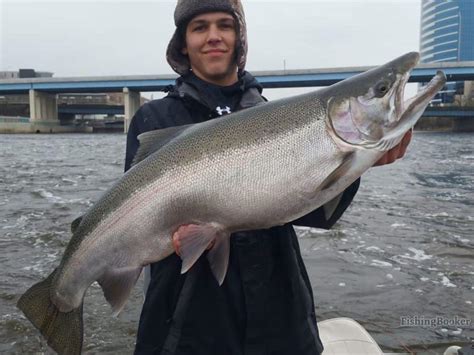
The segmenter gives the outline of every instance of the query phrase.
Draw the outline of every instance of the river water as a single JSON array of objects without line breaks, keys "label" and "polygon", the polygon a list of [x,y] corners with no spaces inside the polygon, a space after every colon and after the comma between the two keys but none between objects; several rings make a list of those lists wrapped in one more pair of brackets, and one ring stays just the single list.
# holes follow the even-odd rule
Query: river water
[{"label": "river water", "polygon": [[[474,168],[473,134],[446,134],[416,133],[406,158],[389,166],[373,168],[362,177],[361,187],[351,206],[331,231],[298,228],[302,251],[313,286],[319,319],[343,316],[354,318],[363,324],[386,351],[403,351],[424,354],[438,354],[450,344],[467,344],[474,339]],[[121,134],[87,135],[0,135],[0,353],[15,354],[51,353],[37,331],[15,307],[16,301],[27,288],[50,273],[57,264],[70,237],[70,223],[79,216],[122,174],[125,145],[125,136]],[[85,330],[84,353],[113,354],[132,354],[142,300],[142,280],[139,281],[125,309],[118,318],[113,318],[99,287],[94,284],[85,296],[84,313]],[[402,316],[412,323],[402,324]],[[422,327],[421,322],[434,323]]]}]

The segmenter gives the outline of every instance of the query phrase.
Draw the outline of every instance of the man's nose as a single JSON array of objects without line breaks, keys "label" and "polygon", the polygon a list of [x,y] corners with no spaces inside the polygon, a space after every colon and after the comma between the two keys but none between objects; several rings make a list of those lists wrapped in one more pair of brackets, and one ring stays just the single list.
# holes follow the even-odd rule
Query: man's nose
[{"label": "man's nose", "polygon": [[217,43],[221,41],[222,39],[222,37],[220,31],[216,25],[211,25],[209,29],[208,42],[211,43]]}]

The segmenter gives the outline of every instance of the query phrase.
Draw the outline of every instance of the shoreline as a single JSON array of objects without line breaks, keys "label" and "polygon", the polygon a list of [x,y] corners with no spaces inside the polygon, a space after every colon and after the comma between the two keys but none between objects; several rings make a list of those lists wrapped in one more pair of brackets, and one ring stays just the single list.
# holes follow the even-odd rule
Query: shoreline
[{"label": "shoreline", "polygon": [[[103,122],[98,122],[93,125],[82,125],[72,124],[64,125],[57,121],[40,121],[34,122],[28,117],[16,117],[0,116],[0,134],[46,134],[69,133],[124,133],[123,123],[115,123],[109,126]],[[415,126],[414,130],[418,132],[474,132],[474,117],[458,116],[460,117],[422,117]]]}]

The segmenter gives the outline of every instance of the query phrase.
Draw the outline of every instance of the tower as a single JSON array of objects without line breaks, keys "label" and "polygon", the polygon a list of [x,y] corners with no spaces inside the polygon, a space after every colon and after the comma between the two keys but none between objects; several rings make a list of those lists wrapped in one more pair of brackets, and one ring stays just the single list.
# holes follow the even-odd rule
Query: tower
[{"label": "tower", "polygon": [[[421,9],[421,23],[420,40],[421,62],[426,63],[443,62],[474,61],[474,0],[422,0]],[[448,82],[446,85],[434,99],[431,103],[453,103],[455,99],[455,95],[463,95],[465,87],[464,82]]]}]

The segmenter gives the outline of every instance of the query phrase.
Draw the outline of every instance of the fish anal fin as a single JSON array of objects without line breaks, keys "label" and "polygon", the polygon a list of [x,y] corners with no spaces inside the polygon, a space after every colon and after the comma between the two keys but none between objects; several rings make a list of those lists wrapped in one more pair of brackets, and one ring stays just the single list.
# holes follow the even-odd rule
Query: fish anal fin
[{"label": "fish anal fin", "polygon": [[139,143],[139,147],[131,165],[135,165],[147,157],[160,149],[182,133],[188,128],[193,125],[181,125],[183,126],[178,126],[155,130],[143,133],[138,136]]},{"label": "fish anal fin", "polygon": [[114,316],[117,316],[123,308],[129,296],[141,273],[142,267],[135,268],[131,267],[124,267],[120,268],[115,268],[107,270],[99,280],[97,280],[103,291],[105,298],[112,307]]},{"label": "fish anal fin", "polygon": [[173,236],[179,246],[179,251],[182,262],[181,274],[187,272],[208,247],[212,241],[216,240],[223,232],[222,228],[218,225],[213,223],[208,223],[204,224],[189,224],[180,226],[175,232]]},{"label": "fish anal fin", "polygon": [[211,270],[219,285],[222,285],[227,271],[229,259],[230,245],[230,234],[224,234],[218,237],[217,237],[214,244],[207,254],[207,259],[208,259]]},{"label": "fish anal fin", "polygon": [[326,220],[329,221],[332,216],[337,208],[342,198],[343,194],[344,193],[342,193],[338,195],[330,201],[323,205],[323,208]]},{"label": "fish anal fin", "polygon": [[34,285],[23,294],[18,301],[17,306],[40,332],[46,340],[49,346],[59,354],[65,354],[80,355],[81,353],[83,338],[83,321],[82,317],[83,311],[82,302],[79,307],[69,312],[62,312],[52,303],[50,295],[52,285],[56,271],[54,271],[48,278]]}]

